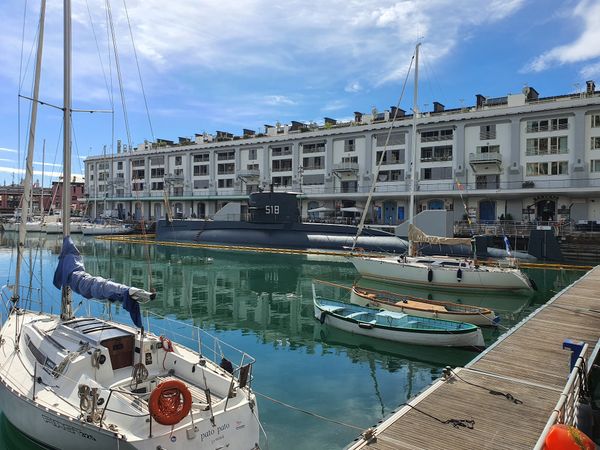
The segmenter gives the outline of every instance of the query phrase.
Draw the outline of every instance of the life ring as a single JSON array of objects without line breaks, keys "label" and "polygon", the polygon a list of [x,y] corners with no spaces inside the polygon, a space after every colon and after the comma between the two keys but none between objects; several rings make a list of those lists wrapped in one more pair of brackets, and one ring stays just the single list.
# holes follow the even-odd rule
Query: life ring
[{"label": "life ring", "polygon": [[173,352],[174,350],[172,342],[170,339],[164,336],[160,336],[160,342],[164,351],[167,352]]},{"label": "life ring", "polygon": [[577,428],[563,424],[556,424],[551,427],[545,439],[545,444],[544,448],[548,450],[594,450],[596,447],[592,440],[585,434]]},{"label": "life ring", "polygon": [[157,385],[151,393],[148,404],[150,413],[153,419],[160,424],[165,425],[174,425],[180,422],[190,411],[192,404],[192,397],[190,392],[186,385],[180,380],[167,380]]}]

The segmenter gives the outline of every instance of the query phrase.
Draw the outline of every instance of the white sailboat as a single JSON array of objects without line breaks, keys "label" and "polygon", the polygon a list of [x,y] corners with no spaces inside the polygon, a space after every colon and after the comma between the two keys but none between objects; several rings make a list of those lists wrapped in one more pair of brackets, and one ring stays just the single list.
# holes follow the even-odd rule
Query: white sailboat
[{"label": "white sailboat", "polygon": [[[475,260],[440,256],[432,256],[420,257],[416,255],[418,243],[459,245],[460,244],[472,245],[470,239],[436,237],[427,235],[413,225],[416,167],[418,100],[418,61],[420,42],[415,47],[415,66],[413,108],[413,127],[409,211],[408,255],[400,258],[396,255],[383,257],[359,256],[351,258],[351,261],[360,274],[365,277],[401,284],[425,286],[434,288],[455,289],[468,289],[492,291],[501,291],[532,290],[534,287],[530,279],[517,268],[480,266]],[[359,233],[362,228],[374,189],[372,187],[359,227]],[[374,184],[378,178],[375,173]]]},{"label": "white sailboat", "polygon": [[[86,274],[81,256],[70,238],[70,207],[63,210],[63,246],[53,284],[62,291],[60,315],[23,309],[19,283],[25,239],[25,222],[19,229],[18,253],[15,284],[2,288],[3,300],[7,291],[12,291],[7,303],[10,313],[5,319],[0,332],[0,406],[8,421],[35,441],[51,448],[65,450],[98,450],[113,449],[176,450],[198,448],[258,449],[259,427],[255,397],[250,387],[253,359],[243,352],[238,366],[223,358],[220,364],[164,337],[143,331],[139,303],[155,297],[149,292]],[[94,317],[75,317],[72,307],[71,291],[84,296],[123,302],[123,308],[129,312],[136,327]],[[38,94],[45,4],[42,0],[40,28],[32,111],[31,129],[25,183],[25,200],[31,195],[33,135]],[[70,80],[71,18],[70,0],[64,0],[65,41],[64,130],[70,130],[71,102]],[[64,173],[63,205],[70,205],[71,135],[65,131],[63,144]],[[223,343],[215,342],[215,349],[225,348]]]}]

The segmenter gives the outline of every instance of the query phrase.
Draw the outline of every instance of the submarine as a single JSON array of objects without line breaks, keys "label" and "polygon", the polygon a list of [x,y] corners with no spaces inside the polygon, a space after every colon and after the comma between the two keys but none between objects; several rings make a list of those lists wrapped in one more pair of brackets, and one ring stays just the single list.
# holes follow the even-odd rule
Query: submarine
[{"label": "submarine", "polygon": [[[353,248],[360,251],[405,254],[408,250],[408,241],[388,232],[365,227],[357,237],[358,227],[350,225],[311,223],[301,222],[298,193],[265,191],[250,193],[246,214],[232,214],[236,220],[229,220],[225,205],[215,216],[215,220],[207,219],[162,219],[156,222],[156,241],[189,242],[207,244],[295,250],[348,251]],[[473,251],[470,246],[437,246],[421,247],[421,254],[443,254],[462,257],[471,257]]]}]

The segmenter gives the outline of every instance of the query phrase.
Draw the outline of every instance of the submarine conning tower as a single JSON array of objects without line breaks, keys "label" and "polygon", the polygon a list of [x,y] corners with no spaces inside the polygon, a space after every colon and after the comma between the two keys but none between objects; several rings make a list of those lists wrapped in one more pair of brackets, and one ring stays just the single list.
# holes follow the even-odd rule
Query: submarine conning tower
[{"label": "submarine conning tower", "polygon": [[290,192],[255,192],[250,194],[248,202],[248,210],[250,214],[250,222],[270,224],[277,223],[299,223],[301,218],[297,200],[298,193]]}]

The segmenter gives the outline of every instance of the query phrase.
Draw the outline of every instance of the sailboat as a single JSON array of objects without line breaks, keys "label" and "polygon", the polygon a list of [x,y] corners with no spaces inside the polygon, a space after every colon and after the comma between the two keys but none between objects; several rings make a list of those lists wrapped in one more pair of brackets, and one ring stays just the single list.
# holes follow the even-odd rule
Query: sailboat
[{"label": "sailboat", "polygon": [[[416,168],[418,97],[418,62],[420,43],[415,47],[415,60],[413,110],[413,128],[409,211],[408,256],[399,257],[397,255],[384,257],[368,256],[351,257],[351,262],[362,276],[394,283],[448,289],[468,289],[492,291],[506,291],[533,290],[534,286],[530,279],[517,268],[505,267],[490,267],[479,265],[476,260],[442,256],[417,257],[417,247],[419,243],[456,245],[461,244],[471,245],[471,239],[428,236],[413,224]],[[359,233],[364,223],[376,182],[374,180],[359,227]],[[377,172],[373,179],[377,180]]]},{"label": "sailboat", "polygon": [[[63,244],[53,283],[61,292],[61,315],[24,309],[21,295],[20,276],[26,232],[24,220],[20,225],[15,283],[1,292],[13,291],[6,305],[10,312],[0,331],[0,406],[9,422],[33,440],[47,447],[64,450],[142,449],[146,450],[204,448],[258,449],[260,427],[255,397],[251,387],[253,359],[242,352],[239,365],[225,358],[218,363],[167,338],[143,330],[140,303],[150,301],[156,294],[93,276],[85,271],[82,257],[70,237],[71,121],[71,0],[64,0],[64,31],[65,35],[63,131],[64,185],[63,193]],[[92,316],[76,318],[72,304],[72,292],[91,298],[121,302],[123,309],[129,312],[134,326]],[[31,194],[33,146],[42,50],[45,4],[42,0],[39,40],[37,53],[30,138],[26,165],[24,209]],[[215,349],[226,348],[224,344],[215,341]]]}]

